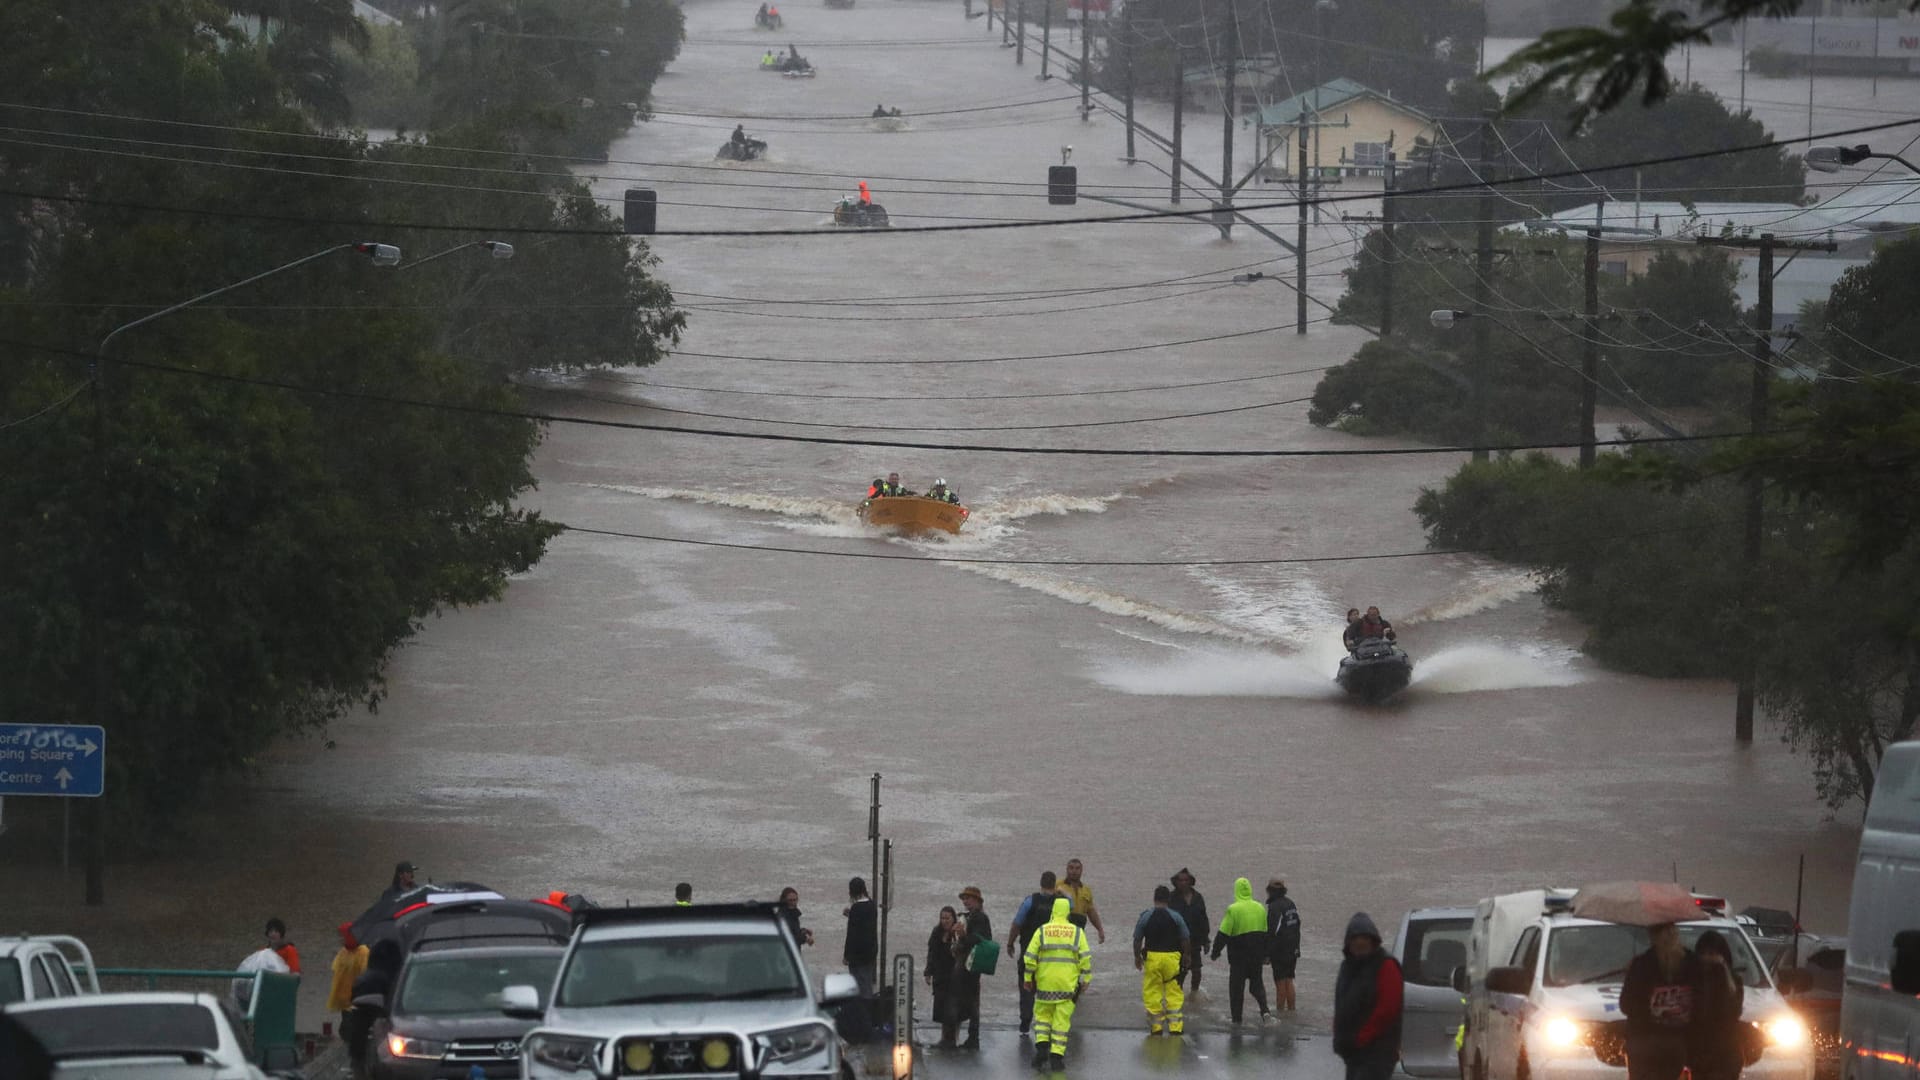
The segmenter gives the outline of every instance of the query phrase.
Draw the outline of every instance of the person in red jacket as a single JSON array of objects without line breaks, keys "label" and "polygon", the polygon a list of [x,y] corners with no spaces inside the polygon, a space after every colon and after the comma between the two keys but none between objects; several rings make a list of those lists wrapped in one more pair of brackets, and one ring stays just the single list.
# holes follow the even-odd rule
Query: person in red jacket
[{"label": "person in red jacket", "polygon": [[1334,1049],[1346,1064],[1346,1080],[1386,1080],[1394,1071],[1400,1057],[1404,986],[1399,963],[1385,951],[1375,922],[1363,911],[1353,916],[1346,929],[1343,959],[1335,986]]}]

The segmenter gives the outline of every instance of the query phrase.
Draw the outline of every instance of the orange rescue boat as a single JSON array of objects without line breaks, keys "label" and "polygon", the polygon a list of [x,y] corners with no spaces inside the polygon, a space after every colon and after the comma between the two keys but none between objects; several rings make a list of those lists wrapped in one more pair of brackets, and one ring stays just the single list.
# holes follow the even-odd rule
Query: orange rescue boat
[{"label": "orange rescue boat", "polygon": [[965,506],[919,496],[904,495],[868,498],[861,503],[858,513],[862,522],[870,526],[895,528],[907,534],[935,530],[957,534],[968,519],[970,512]]}]

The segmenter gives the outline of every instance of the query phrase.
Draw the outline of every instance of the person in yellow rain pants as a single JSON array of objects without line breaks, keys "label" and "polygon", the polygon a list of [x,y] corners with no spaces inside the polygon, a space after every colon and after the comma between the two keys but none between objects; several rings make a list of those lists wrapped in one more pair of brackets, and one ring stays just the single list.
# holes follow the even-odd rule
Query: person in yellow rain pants
[{"label": "person in yellow rain pants", "polygon": [[1064,1058],[1072,1017],[1078,997],[1091,979],[1092,952],[1082,929],[1070,921],[1072,903],[1067,897],[1054,900],[1050,920],[1036,930],[1027,945],[1024,961],[1024,983],[1036,998],[1032,1032],[1035,1048],[1034,1067],[1064,1072]]},{"label": "person in yellow rain pants", "polygon": [[1171,889],[1160,885],[1153,894],[1154,906],[1142,912],[1134,928],[1133,947],[1136,969],[1142,971],[1142,1000],[1148,1014],[1151,1036],[1165,1032],[1177,1037],[1183,1034],[1185,997],[1182,984],[1192,950],[1191,934],[1183,918],[1169,909]]}]

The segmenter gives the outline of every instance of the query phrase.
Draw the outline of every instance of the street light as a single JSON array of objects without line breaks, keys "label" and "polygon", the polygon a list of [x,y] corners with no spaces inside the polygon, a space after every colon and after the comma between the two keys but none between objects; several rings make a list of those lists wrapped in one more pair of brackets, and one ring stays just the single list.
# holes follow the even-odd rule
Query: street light
[{"label": "street light", "polygon": [[[335,253],[349,250],[367,257],[374,267],[395,267],[403,258],[399,247],[374,241],[338,244],[158,310],[114,328],[101,339],[92,358],[93,408],[91,452],[102,496],[110,491],[112,482],[106,451],[107,427],[105,418],[107,390],[111,381],[107,347],[121,333]],[[90,614],[93,669],[91,712],[95,725],[108,727],[107,598],[113,575],[112,551],[105,538],[115,532],[108,508],[113,500],[101,496],[93,501],[96,524],[94,582]],[[104,903],[105,814],[102,801],[96,799],[90,808],[92,817],[85,867],[85,904],[94,907]]]},{"label": "street light", "polygon": [[1438,329],[1444,330],[1449,329],[1458,321],[1475,317],[1475,313],[1466,311],[1447,309],[1437,309],[1430,312],[1429,318],[1431,325]]},{"label": "street light", "polygon": [[1898,154],[1873,152],[1866,143],[1850,147],[1826,145],[1812,147],[1806,153],[1803,160],[1808,168],[1825,173],[1837,173],[1843,168],[1855,165],[1867,159],[1884,159],[1896,161],[1914,173],[1920,174],[1920,169]]},{"label": "street light", "polygon": [[259,281],[343,250],[350,250],[368,257],[372,265],[379,267],[392,267],[401,263],[402,251],[396,246],[374,242],[358,242],[337,245],[276,267],[242,280],[193,297],[119,326],[103,337],[96,349],[95,365],[96,371],[110,341],[121,333]]},{"label": "street light", "polygon": [[484,248],[492,259],[502,261],[510,259],[514,256],[514,247],[510,243],[493,240],[481,240],[461,244],[415,260],[407,264],[406,269],[412,269],[458,252],[475,248]]}]

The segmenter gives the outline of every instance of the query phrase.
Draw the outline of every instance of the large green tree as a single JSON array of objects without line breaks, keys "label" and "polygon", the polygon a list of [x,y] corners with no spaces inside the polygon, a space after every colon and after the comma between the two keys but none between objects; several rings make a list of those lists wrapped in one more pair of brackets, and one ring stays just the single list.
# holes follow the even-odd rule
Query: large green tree
[{"label": "large green tree", "polygon": [[[12,196],[0,250],[0,578],[0,714],[52,722],[107,721],[112,747],[105,828],[156,825],[275,739],[381,699],[384,662],[436,610],[490,600],[539,556],[556,527],[520,505],[540,427],[510,414],[522,407],[510,377],[534,369],[653,363],[683,325],[645,250],[565,171],[519,156],[521,136],[477,118],[460,127],[386,145],[330,134],[309,65],[270,44],[293,39],[285,14],[313,10],[309,59],[344,43],[332,3],[269,4],[265,29],[236,5],[203,0],[87,5],[28,0],[0,7],[0,28],[16,62],[0,66],[0,101],[36,101],[33,138],[0,150],[0,185],[39,197]],[[111,329],[174,302],[341,244],[371,240],[399,245],[412,260],[496,235],[521,241],[511,262],[468,249],[411,269],[383,270],[342,251],[116,337],[95,382],[89,356]]]}]

